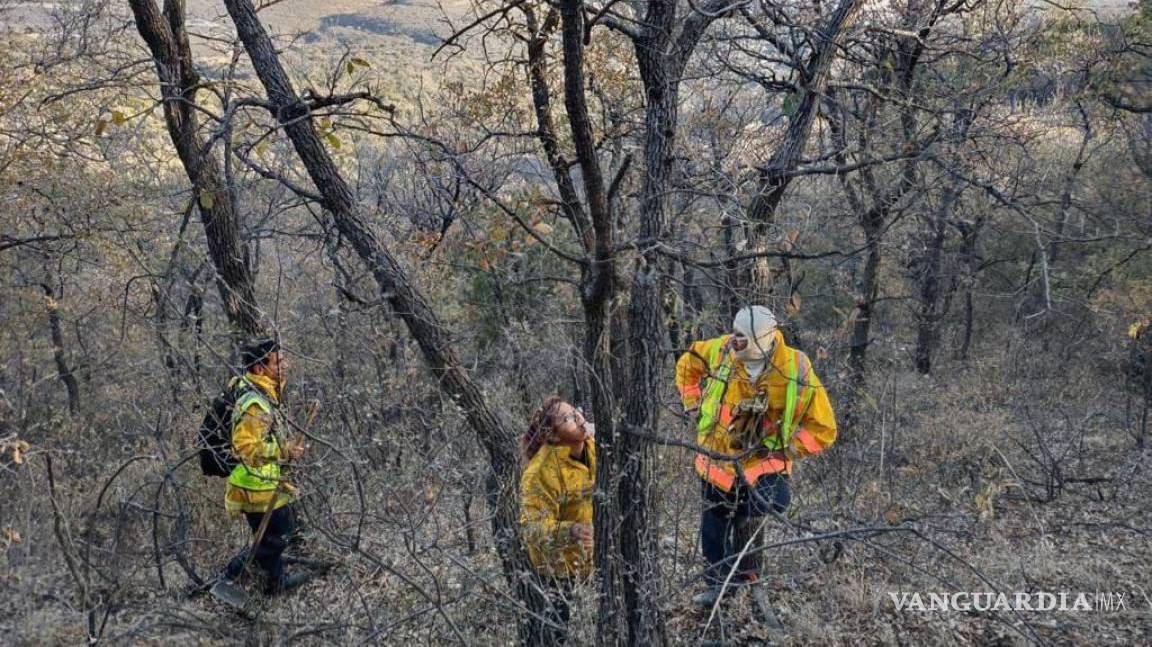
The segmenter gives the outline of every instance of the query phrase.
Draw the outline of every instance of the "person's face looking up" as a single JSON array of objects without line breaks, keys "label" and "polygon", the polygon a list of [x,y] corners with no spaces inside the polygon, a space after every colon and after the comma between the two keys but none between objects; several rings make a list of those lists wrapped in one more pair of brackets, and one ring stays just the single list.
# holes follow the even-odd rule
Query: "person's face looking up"
[{"label": "person's face looking up", "polygon": [[553,435],[554,440],[559,444],[572,445],[577,445],[584,441],[586,437],[585,425],[586,421],[581,411],[566,402],[562,402],[557,407]]}]

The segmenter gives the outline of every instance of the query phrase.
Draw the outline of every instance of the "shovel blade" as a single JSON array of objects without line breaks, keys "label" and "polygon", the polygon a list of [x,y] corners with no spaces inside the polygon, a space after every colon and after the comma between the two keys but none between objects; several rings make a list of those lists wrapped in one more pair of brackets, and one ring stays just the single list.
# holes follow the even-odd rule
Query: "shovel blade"
[{"label": "shovel blade", "polygon": [[218,600],[228,605],[241,610],[245,609],[249,601],[249,597],[245,590],[237,584],[228,580],[222,579],[216,582],[210,590],[210,594]]}]

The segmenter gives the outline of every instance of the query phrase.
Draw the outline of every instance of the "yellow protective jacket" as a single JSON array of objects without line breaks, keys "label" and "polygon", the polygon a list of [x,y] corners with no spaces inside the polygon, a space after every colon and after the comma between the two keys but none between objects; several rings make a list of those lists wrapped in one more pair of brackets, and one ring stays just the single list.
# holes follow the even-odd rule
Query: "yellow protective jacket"
[{"label": "yellow protective jacket", "polygon": [[521,478],[521,502],[520,521],[523,537],[533,568],[541,575],[564,579],[583,578],[592,574],[592,552],[586,549],[570,535],[573,524],[579,523],[591,525],[593,518],[592,496],[596,470],[596,453],[594,441],[588,440],[585,444],[584,461],[573,459],[570,446],[545,444],[536,453],[525,468]]},{"label": "yellow protective jacket", "polygon": [[237,402],[232,435],[232,450],[240,462],[229,477],[225,498],[225,509],[234,515],[243,512],[264,513],[273,496],[277,497],[273,510],[290,503],[295,489],[281,478],[281,465],[288,460],[287,451],[275,423],[278,414],[279,394],[277,386],[272,378],[248,372],[243,378],[258,389],[260,398],[242,398]]},{"label": "yellow protective jacket", "polygon": [[[685,409],[700,408],[697,430],[697,443],[712,452],[729,456],[743,456],[740,462],[747,482],[752,485],[763,474],[791,471],[794,458],[818,453],[834,443],[837,432],[835,419],[827,393],[804,353],[786,345],[781,332],[777,329],[773,353],[755,383],[750,380],[746,369],[730,348],[731,334],[695,343],[679,359],[676,366],[676,383]],[[725,491],[732,491],[737,476],[733,461],[711,458],[704,454],[697,454],[695,468],[700,477]],[[758,398],[762,416],[754,405]]]}]

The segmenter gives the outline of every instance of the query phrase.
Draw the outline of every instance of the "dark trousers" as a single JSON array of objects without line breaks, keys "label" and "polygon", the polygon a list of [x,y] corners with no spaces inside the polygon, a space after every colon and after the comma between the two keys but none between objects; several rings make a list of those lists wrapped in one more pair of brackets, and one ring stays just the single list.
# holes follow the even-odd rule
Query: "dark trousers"
[{"label": "dark trousers", "polygon": [[701,525],[701,543],[704,556],[708,563],[704,577],[709,584],[722,584],[735,565],[737,570],[732,581],[754,580],[759,574],[760,553],[748,555],[737,564],[736,558],[759,524],[761,518],[771,510],[780,513],[786,511],[791,499],[789,480],[785,473],[763,475],[754,486],[758,497],[751,496],[750,487],[742,484],[735,486],[732,492],[726,492],[702,480],[702,495],[704,503]]},{"label": "dark trousers", "polygon": [[532,616],[529,620],[530,634],[528,644],[537,647],[552,647],[565,644],[568,634],[567,629],[570,617],[569,599],[572,593],[572,582],[567,580],[541,576],[540,580],[543,586],[544,607],[539,616]]},{"label": "dark trousers", "polygon": [[[291,505],[286,505],[271,512],[269,520],[262,539],[255,547],[253,559],[265,573],[267,578],[266,592],[275,593],[282,589],[284,578],[284,567],[282,555],[296,526],[295,513]],[[248,558],[249,549],[245,549],[231,559],[224,572],[226,578],[234,580],[239,577]],[[248,512],[245,517],[253,533],[257,532],[265,514]]]}]

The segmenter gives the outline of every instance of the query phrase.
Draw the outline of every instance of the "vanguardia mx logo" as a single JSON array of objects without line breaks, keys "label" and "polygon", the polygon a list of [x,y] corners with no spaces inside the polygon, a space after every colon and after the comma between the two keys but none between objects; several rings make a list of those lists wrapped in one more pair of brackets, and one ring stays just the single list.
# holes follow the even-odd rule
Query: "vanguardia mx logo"
[{"label": "vanguardia mx logo", "polygon": [[1019,592],[1009,593],[989,591],[973,592],[889,592],[889,597],[897,612],[955,611],[1082,612],[1117,613],[1128,611],[1131,598],[1125,593],[1108,591],[1086,592]]}]

